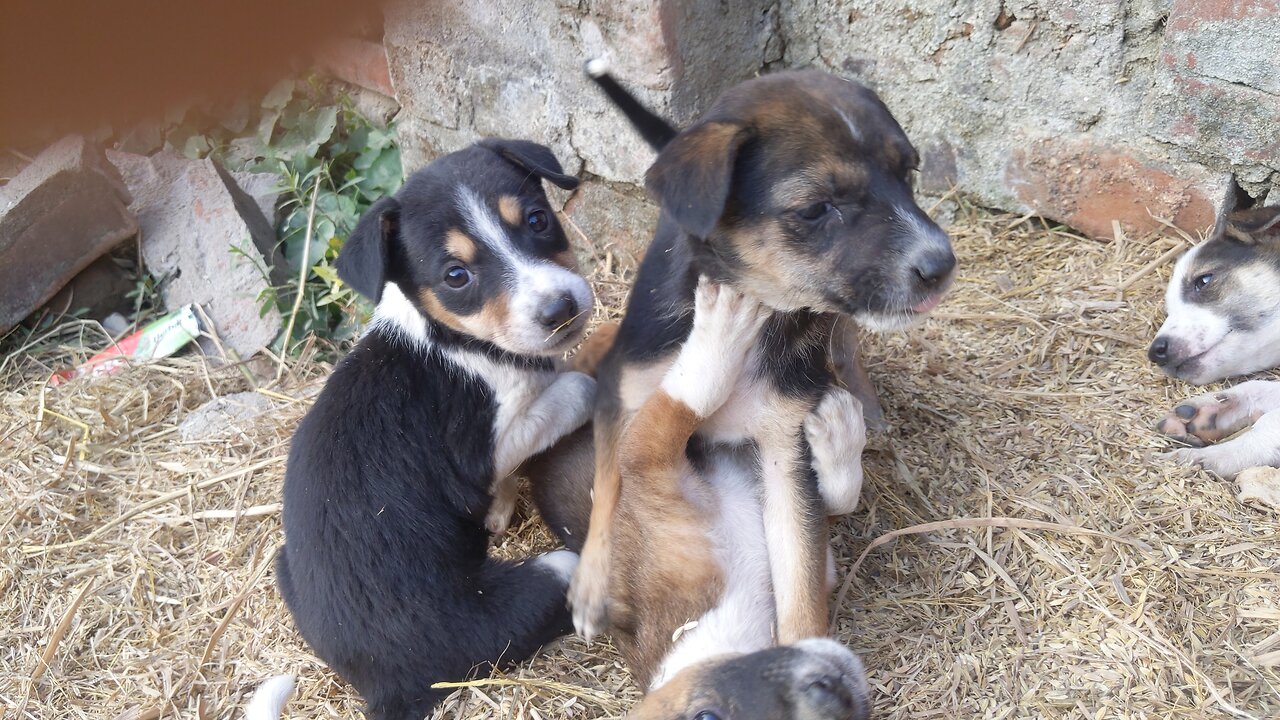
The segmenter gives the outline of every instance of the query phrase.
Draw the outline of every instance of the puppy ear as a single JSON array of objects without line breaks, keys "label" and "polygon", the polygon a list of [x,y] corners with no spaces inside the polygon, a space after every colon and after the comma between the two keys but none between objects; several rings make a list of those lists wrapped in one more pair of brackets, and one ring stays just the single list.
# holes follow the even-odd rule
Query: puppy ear
[{"label": "puppy ear", "polygon": [[549,148],[536,143],[520,140],[490,138],[478,142],[480,146],[491,150],[513,164],[546,180],[565,190],[574,190],[579,184],[578,178],[564,173],[562,166]]},{"label": "puppy ear", "polygon": [[688,232],[696,237],[705,238],[713,231],[724,211],[732,182],[733,171],[739,149],[749,136],[749,130],[741,125],[728,122],[710,121],[695,126],[677,135],[663,150],[646,174],[646,186],[668,213]]},{"label": "puppy ear", "polygon": [[1280,206],[1263,206],[1234,212],[1229,216],[1227,232],[1229,236],[1241,242],[1249,243],[1280,242]]},{"label": "puppy ear", "polygon": [[339,277],[356,291],[376,303],[380,300],[387,277],[391,246],[398,234],[400,205],[393,197],[384,197],[373,204],[361,218],[347,240],[336,261],[336,265]]}]

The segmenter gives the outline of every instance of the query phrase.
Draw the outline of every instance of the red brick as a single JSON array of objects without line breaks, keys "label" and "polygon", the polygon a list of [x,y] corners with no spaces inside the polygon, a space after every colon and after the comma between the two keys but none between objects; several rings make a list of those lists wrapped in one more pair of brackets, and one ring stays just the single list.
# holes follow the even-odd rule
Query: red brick
[{"label": "red brick", "polygon": [[1092,237],[1111,238],[1113,234],[1112,222],[1117,220],[1128,233],[1140,235],[1163,230],[1163,226],[1152,215],[1169,220],[1192,235],[1213,225],[1216,189],[1225,178],[1201,168],[1186,168],[1176,172],[1128,148],[1108,146],[1092,140],[1077,137],[1042,139],[1014,152],[1006,171],[1006,181],[1021,201],[1040,214],[1068,225]]}]

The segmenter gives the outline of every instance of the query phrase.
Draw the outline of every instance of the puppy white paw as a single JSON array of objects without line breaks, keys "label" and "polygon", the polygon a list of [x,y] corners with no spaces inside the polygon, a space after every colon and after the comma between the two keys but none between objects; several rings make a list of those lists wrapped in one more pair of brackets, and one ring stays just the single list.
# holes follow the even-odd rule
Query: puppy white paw
[{"label": "puppy white paw", "polygon": [[1200,468],[1228,479],[1232,478],[1245,468],[1253,465],[1249,463],[1242,463],[1240,458],[1236,457],[1233,452],[1222,452],[1222,446],[1213,446],[1202,448],[1181,448],[1165,453],[1160,453],[1159,457],[1183,466]]},{"label": "puppy white paw", "polygon": [[596,393],[596,380],[590,376],[574,370],[560,374],[546,392],[555,392],[555,406],[564,423],[564,434],[568,434],[578,429],[592,418]]},{"label": "puppy white paw", "polygon": [[564,549],[551,551],[540,556],[535,559],[537,565],[554,573],[564,585],[568,586],[579,563],[579,556],[574,552]]},{"label": "puppy white paw", "polygon": [[1233,390],[1204,394],[1187,400],[1173,408],[1157,425],[1157,429],[1165,435],[1197,447],[1220,441],[1256,421],[1261,413],[1254,413],[1240,393]]},{"label": "puppy white paw", "polygon": [[734,386],[750,350],[756,345],[762,327],[773,311],[733,288],[701,277],[695,293],[695,310],[693,328],[671,368],[664,377],[662,386],[668,395],[685,403],[700,417],[708,417],[726,401]]},{"label": "puppy white paw", "polygon": [[866,429],[860,402],[846,390],[834,387],[829,389],[819,404],[805,419],[804,431],[812,453],[812,464],[828,514],[835,515],[845,514],[855,510],[859,501],[863,479],[861,456],[866,444]]},{"label": "puppy white paw", "polygon": [[597,560],[599,553],[585,555],[580,561],[569,588],[568,600],[572,610],[574,626],[579,635],[588,641],[604,631],[607,621],[607,596],[608,578],[607,567]]}]

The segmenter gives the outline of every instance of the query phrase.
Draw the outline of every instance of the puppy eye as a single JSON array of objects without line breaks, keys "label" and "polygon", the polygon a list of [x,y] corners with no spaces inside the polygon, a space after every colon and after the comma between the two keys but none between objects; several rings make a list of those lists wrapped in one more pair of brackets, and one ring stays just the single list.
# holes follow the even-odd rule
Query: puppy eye
[{"label": "puppy eye", "polygon": [[472,273],[466,268],[459,265],[452,265],[445,272],[444,280],[445,284],[454,289],[459,289],[467,285],[472,279]]},{"label": "puppy eye", "polygon": [[1194,278],[1193,282],[1193,286],[1196,291],[1202,290],[1210,284],[1214,277],[1213,273],[1204,273]]},{"label": "puppy eye", "polygon": [[528,214],[526,221],[529,228],[536,233],[546,230],[549,226],[549,219],[545,210],[534,210]]},{"label": "puppy eye", "polygon": [[699,712],[694,716],[693,720],[721,720],[720,716],[716,712],[709,710],[704,710]]},{"label": "puppy eye", "polygon": [[795,211],[797,216],[807,221],[814,221],[823,217],[835,208],[830,202],[823,201],[799,209]]}]

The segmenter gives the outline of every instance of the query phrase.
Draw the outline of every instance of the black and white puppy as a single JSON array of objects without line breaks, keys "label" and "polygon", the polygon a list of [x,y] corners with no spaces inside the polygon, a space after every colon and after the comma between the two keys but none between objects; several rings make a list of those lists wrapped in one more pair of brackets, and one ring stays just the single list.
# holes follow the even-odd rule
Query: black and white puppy
[{"label": "black and white puppy", "polygon": [[[1149,359],[1170,375],[1197,385],[1280,366],[1280,207],[1261,207],[1224,213],[1210,239],[1187,252],[1178,261],[1166,293],[1167,318],[1148,351]],[[1197,396],[1175,407],[1159,424],[1160,431],[1197,447],[1177,449],[1170,454],[1175,461],[1200,466],[1228,478],[1251,466],[1265,465],[1280,466],[1280,382],[1254,380],[1220,392]],[[1249,431],[1226,442],[1219,442],[1247,427]]]},{"label": "black and white puppy", "polygon": [[360,221],[336,263],[342,280],[378,304],[367,334],[340,363],[294,436],[285,481],[283,514],[286,542],[276,562],[279,587],[301,633],[317,655],[361,693],[374,720],[420,720],[448,693],[431,685],[523,659],[572,627],[564,596],[578,556],[559,550],[522,563],[488,557],[489,532],[504,530],[514,504],[513,472],[527,459],[583,425],[591,414],[595,381],[580,372],[557,373],[553,359],[581,339],[593,298],[540,184],[544,179],[566,190],[577,185],[547,148],[529,142],[492,139],[439,158],[410,178],[396,196],[378,200]]}]

